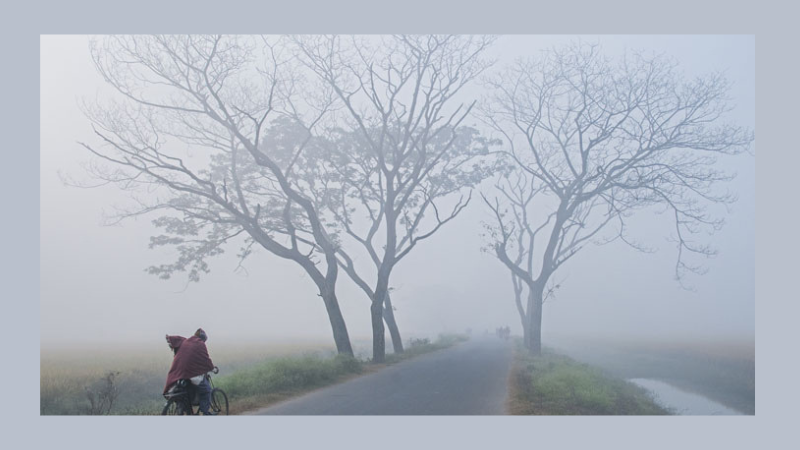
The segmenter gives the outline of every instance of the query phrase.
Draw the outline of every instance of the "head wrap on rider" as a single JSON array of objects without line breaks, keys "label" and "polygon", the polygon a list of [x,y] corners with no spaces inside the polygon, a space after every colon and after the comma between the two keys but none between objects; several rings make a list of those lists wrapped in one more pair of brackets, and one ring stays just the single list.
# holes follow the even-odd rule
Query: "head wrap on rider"
[{"label": "head wrap on rider", "polygon": [[195,336],[205,341],[209,338],[208,337],[206,333],[202,328],[198,328],[195,333],[194,336]]}]

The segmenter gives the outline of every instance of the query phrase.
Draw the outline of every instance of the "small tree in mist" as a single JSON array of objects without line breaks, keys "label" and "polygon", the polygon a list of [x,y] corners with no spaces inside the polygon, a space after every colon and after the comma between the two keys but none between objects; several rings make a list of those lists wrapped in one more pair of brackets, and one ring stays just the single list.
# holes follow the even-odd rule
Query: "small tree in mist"
[{"label": "small tree in mist", "polygon": [[120,373],[117,371],[108,371],[104,377],[92,386],[85,387],[85,391],[86,397],[89,403],[89,406],[87,411],[89,415],[104,415],[109,414],[115,402],[119,395],[119,391],[116,380]]},{"label": "small tree in mist", "polygon": [[[534,355],[541,352],[542,304],[557,287],[550,281],[558,269],[587,245],[605,243],[618,239],[642,251],[646,248],[627,237],[627,219],[637,210],[659,206],[668,212],[674,224],[673,236],[677,252],[675,276],[682,281],[687,273],[703,273],[703,266],[688,262],[687,255],[714,256],[715,250],[699,240],[697,234],[714,232],[722,226],[722,219],[711,214],[708,205],[732,203],[734,196],[719,191],[719,185],[733,176],[715,167],[719,155],[734,155],[748,149],[755,138],[750,131],[721,121],[728,110],[728,83],[720,73],[685,81],[676,71],[676,63],[666,57],[627,53],[617,61],[604,57],[597,46],[577,44],[545,52],[541,57],[520,61],[489,82],[492,92],[483,112],[485,121],[503,136],[506,149],[501,153],[509,167],[496,184],[496,193],[482,196],[493,214],[486,238],[493,254],[511,271],[517,307],[523,327],[525,345]],[[528,291],[526,305],[522,302],[524,289]]]},{"label": "small tree in mist", "polygon": [[330,101],[320,91],[312,103],[297,104],[297,94],[303,83],[279,43],[260,37],[200,36],[112,36],[93,43],[91,50],[96,69],[123,99],[86,108],[97,138],[95,143],[81,143],[103,163],[91,166],[94,176],[134,192],[141,207],[120,213],[117,219],[158,212],[164,213],[153,222],[165,232],[151,239],[151,247],[167,245],[176,247],[180,255],[174,263],[150,267],[149,272],[166,279],[178,272],[188,271],[189,281],[198,281],[201,273],[209,272],[207,259],[223,252],[226,244],[240,238],[242,259],[247,257],[255,244],[271,253],[299,264],[315,283],[327,312],[338,352],[353,354],[335,290],[338,273],[337,245],[293,170],[302,163],[308,139],[295,142],[282,137],[300,123],[308,131],[325,115]]},{"label": "small tree in mist", "polygon": [[[466,104],[457,101],[457,94],[489,66],[482,54],[494,39],[484,36],[419,36],[344,37],[312,37],[296,39],[300,59],[336,97],[337,120],[329,127],[317,127],[327,142],[324,171],[318,178],[321,184],[320,200],[332,213],[342,234],[364,249],[370,260],[367,268],[357,268],[354,257],[340,246],[338,263],[370,298],[373,335],[373,362],[383,362],[385,353],[384,321],[388,324],[395,351],[404,350],[389,295],[391,274],[396,265],[420,242],[430,237],[458,215],[471,200],[471,188],[491,174],[492,169],[485,157],[490,143],[475,130],[461,124],[472,112],[474,103]],[[368,273],[373,275],[374,285],[365,280]],[[332,190],[328,183],[339,187]]]}]

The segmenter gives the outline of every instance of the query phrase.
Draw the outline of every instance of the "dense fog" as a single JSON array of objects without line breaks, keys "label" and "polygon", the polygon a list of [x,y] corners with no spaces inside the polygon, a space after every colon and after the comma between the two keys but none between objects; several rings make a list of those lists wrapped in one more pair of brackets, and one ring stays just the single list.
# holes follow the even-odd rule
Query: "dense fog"
[{"label": "dense fog", "polygon": [[[243,241],[232,241],[221,255],[208,258],[210,273],[201,273],[199,282],[190,282],[181,271],[164,281],[144,269],[173,262],[178,252],[170,246],[149,249],[150,237],[162,233],[151,223],[157,214],[139,216],[107,225],[116,208],[130,208],[164,194],[157,191],[138,191],[135,197],[113,184],[104,185],[89,174],[101,161],[79,143],[98,143],[82,106],[119,97],[105,82],[92,63],[89,36],[43,36],[41,40],[41,285],[40,318],[42,348],[107,344],[161,345],[164,334],[188,334],[203,326],[213,343],[272,342],[282,340],[332,342],[329,320],[315,284],[299,265],[258,248],[241,263],[237,255]],[[593,338],[683,340],[691,338],[753,340],[755,325],[755,144],[747,152],[719,158],[718,167],[737,176],[718,187],[738,197],[729,205],[711,205],[712,214],[725,220],[724,226],[710,234],[700,233],[695,238],[718,251],[714,258],[693,257],[707,272],[675,279],[676,253],[672,213],[659,205],[635,211],[625,220],[628,235],[653,250],[643,253],[618,240],[602,246],[587,245],[551,277],[559,287],[543,306],[542,332],[544,344],[568,338]],[[493,221],[492,212],[479,193],[494,197],[495,176],[475,187],[471,200],[463,211],[418,245],[395,266],[389,284],[394,311],[403,338],[433,336],[445,332],[493,333],[497,327],[510,326],[512,334],[523,335],[509,271],[486,246],[485,226]],[[755,126],[755,42],[752,36],[500,36],[485,52],[494,61],[480,78],[489,77],[521,57],[536,57],[542,50],[578,42],[598,45],[602,53],[612,59],[631,49],[675,59],[678,72],[686,81],[720,71],[730,83],[728,110],[722,119],[753,130]],[[335,291],[352,340],[371,339],[370,298],[340,269]],[[478,79],[458,93],[455,104],[487,101],[486,86]],[[341,241],[358,263],[370,268],[369,256],[345,237]],[[498,138],[477,115],[464,118],[464,124]],[[443,199],[442,213],[451,211],[459,194]],[[553,203],[534,201],[537,214],[551,208]],[[367,274],[367,283],[375,284],[375,276]],[[189,149],[196,157],[203,151]]]}]

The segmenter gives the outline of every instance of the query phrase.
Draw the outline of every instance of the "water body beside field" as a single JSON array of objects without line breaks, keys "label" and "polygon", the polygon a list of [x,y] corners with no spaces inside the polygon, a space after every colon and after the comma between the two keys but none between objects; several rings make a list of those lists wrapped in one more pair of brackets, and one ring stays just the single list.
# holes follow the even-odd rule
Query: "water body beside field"
[{"label": "water body beside field", "polygon": [[670,409],[678,415],[742,415],[743,413],[723,405],[700,395],[681,390],[669,384],[657,380],[642,378],[634,378],[627,380],[648,390],[659,404]]}]

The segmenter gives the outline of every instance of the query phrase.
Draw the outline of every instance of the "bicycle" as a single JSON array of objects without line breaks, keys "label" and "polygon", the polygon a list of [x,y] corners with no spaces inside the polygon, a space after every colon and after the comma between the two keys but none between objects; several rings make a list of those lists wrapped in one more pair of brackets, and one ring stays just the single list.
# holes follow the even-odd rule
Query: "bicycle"
[{"label": "bicycle", "polygon": [[[177,382],[164,396],[167,401],[162,410],[162,415],[200,415],[199,402],[199,396],[196,388],[190,387],[191,381],[183,379]],[[210,409],[214,415],[228,415],[229,411],[229,406],[228,397],[222,389],[214,387],[211,377],[211,371],[205,375],[212,388],[210,395]],[[218,374],[218,368],[215,367],[213,373]],[[195,410],[195,406],[199,407]]]}]

